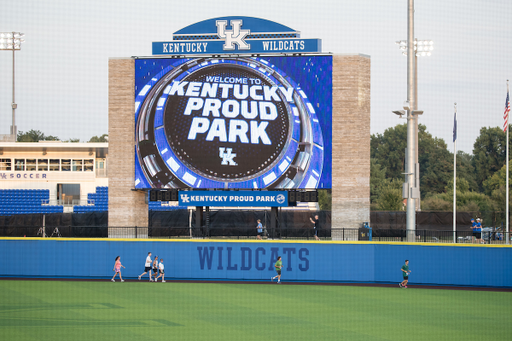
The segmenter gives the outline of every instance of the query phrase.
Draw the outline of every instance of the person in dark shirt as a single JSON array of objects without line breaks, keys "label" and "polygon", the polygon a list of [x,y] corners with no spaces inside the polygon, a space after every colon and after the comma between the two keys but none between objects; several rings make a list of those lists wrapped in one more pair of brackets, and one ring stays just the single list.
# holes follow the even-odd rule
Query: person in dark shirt
[{"label": "person in dark shirt", "polygon": [[318,238],[319,224],[319,216],[317,215],[315,215],[313,220],[310,216],[310,220],[314,225],[314,236],[316,240],[320,240],[319,236]]},{"label": "person in dark shirt", "polygon": [[408,264],[409,264],[409,260],[405,260],[405,263],[401,268],[402,273],[403,277],[403,281],[398,285],[402,288],[407,288],[408,278],[410,272]]}]

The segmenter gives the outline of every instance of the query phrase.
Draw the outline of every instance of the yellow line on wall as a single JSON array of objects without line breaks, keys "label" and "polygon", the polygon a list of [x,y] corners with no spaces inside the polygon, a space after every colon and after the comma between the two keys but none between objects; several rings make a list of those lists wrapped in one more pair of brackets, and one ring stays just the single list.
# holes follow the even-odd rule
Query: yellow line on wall
[{"label": "yellow line on wall", "polygon": [[255,240],[249,239],[245,240],[235,239],[166,239],[148,238],[144,239],[140,238],[77,238],[49,237],[45,238],[37,237],[0,237],[0,240],[15,241],[97,241],[120,242],[182,242],[217,243],[221,242],[232,243],[258,243],[262,244],[269,243],[298,244],[321,244],[319,245],[348,244],[377,245],[405,245],[409,246],[413,245],[420,246],[439,246],[462,247],[488,247],[511,248],[512,244],[468,244],[460,243],[454,244],[450,243],[404,242],[385,242],[363,241],[328,241],[300,240]]}]

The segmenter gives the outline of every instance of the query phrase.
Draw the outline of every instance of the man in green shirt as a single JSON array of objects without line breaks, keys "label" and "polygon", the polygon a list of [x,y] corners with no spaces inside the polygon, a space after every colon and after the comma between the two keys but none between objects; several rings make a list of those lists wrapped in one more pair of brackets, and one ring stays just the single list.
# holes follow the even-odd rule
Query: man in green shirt
[{"label": "man in green shirt", "polygon": [[408,264],[409,264],[409,260],[405,260],[405,264],[401,267],[401,269],[403,276],[403,281],[398,285],[402,288],[407,288],[408,278],[410,272]]},{"label": "man in green shirt", "polygon": [[274,266],[277,273],[277,275],[273,277],[271,277],[271,281],[272,281],[276,278],[278,278],[278,282],[276,283],[280,284],[281,271],[282,267],[282,262],[281,257],[280,255],[277,259],[277,261]]}]

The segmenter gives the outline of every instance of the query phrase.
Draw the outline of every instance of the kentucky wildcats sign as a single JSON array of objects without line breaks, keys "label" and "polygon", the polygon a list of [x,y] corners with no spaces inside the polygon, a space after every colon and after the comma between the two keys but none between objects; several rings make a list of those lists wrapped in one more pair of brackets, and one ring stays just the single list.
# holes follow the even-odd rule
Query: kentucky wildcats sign
[{"label": "kentucky wildcats sign", "polygon": [[249,207],[253,206],[264,207],[288,207],[288,193],[285,191],[179,191],[179,206],[212,206]]},{"label": "kentucky wildcats sign", "polygon": [[274,53],[298,53],[321,52],[321,39],[301,39],[299,32],[281,24],[263,19],[250,17],[236,17],[232,16],[209,19],[186,27],[174,33],[172,41],[164,42],[153,42],[152,51],[153,55],[187,55],[206,54],[249,53],[253,54]]}]

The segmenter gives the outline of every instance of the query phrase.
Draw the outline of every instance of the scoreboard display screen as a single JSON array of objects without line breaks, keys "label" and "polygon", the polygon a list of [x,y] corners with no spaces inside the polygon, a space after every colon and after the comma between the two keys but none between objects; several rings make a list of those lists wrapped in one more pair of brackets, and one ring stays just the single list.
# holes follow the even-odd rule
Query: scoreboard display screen
[{"label": "scoreboard display screen", "polygon": [[332,55],[303,55],[299,56],[260,57],[151,58],[135,60],[135,189],[159,188],[236,189],[304,189],[331,188],[332,160]]}]

